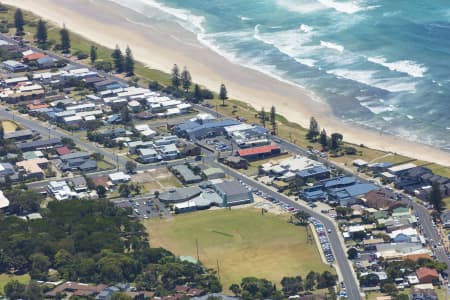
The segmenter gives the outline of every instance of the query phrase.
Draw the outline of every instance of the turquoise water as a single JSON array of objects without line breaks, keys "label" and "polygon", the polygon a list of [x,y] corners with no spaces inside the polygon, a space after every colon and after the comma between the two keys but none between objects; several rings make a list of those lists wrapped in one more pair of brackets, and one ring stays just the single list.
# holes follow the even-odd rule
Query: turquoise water
[{"label": "turquoise water", "polygon": [[351,122],[450,151],[450,2],[442,0],[371,0],[353,1],[321,0],[165,0],[112,0],[154,18],[154,7],[163,10],[164,14],[157,17],[174,20],[196,34],[199,41],[230,60],[309,89],[328,102],[337,116]]}]

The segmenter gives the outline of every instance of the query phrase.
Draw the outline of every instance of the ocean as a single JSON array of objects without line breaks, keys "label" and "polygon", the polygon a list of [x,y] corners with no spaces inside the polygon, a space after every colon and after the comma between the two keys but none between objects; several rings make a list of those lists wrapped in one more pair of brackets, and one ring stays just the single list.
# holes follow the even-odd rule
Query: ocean
[{"label": "ocean", "polygon": [[[170,20],[178,23],[195,34],[200,42],[231,61],[259,71],[278,79],[306,88],[328,103],[336,116],[348,122],[450,151],[450,6],[448,0],[371,0],[349,1],[325,0],[110,0],[139,12],[150,19]],[[155,8],[163,12],[155,14]]]}]

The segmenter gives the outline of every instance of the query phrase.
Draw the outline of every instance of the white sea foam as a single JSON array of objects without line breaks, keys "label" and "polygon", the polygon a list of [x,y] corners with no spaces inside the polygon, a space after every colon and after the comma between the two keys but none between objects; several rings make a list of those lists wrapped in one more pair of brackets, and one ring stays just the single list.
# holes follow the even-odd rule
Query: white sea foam
[{"label": "white sea foam", "polygon": [[426,73],[428,69],[423,65],[413,61],[408,60],[404,60],[392,62],[388,62],[387,59],[381,56],[376,57],[368,57],[368,61],[382,66],[388,68],[389,70],[407,74],[412,77],[423,77],[425,72]]},{"label": "white sea foam", "polygon": [[411,120],[412,120],[415,118],[411,115],[406,115],[407,118]]},{"label": "white sea foam", "polygon": [[403,80],[405,79],[391,78],[384,78],[380,79],[373,77],[378,71],[368,70],[359,70],[337,69],[327,71],[328,74],[336,75],[335,76],[358,82],[370,86],[385,90],[393,93],[398,92],[404,92],[415,93],[416,89],[416,82],[410,82]]},{"label": "white sea foam", "polygon": [[314,28],[305,24],[301,24],[300,26],[300,30],[305,33],[311,33],[314,29]]},{"label": "white sea foam", "polygon": [[331,8],[339,12],[347,13],[348,14],[352,14],[365,10],[365,8],[363,8],[357,5],[356,2],[352,1],[346,2],[340,2],[329,0],[318,0],[321,4],[329,8]]},{"label": "white sea foam", "polygon": [[286,9],[289,11],[305,14],[311,13],[314,12],[325,9],[325,7],[321,4],[314,0],[310,0],[304,1],[303,0],[301,4],[297,2],[299,1],[293,0],[276,0],[276,4],[281,7]]},{"label": "white sea foam", "polygon": [[309,57],[305,57],[310,53],[315,51],[314,47],[304,46],[305,43],[310,42],[311,36],[308,34],[301,33],[301,29],[296,29],[276,32],[262,33],[260,29],[261,25],[259,24],[254,27],[254,38],[266,44],[270,45],[274,47],[282,53],[292,58],[299,63],[305,65],[309,67],[314,67],[317,61]]},{"label": "white sea foam", "polygon": [[331,42],[324,41],[320,41],[320,45],[325,48],[331,49],[342,53],[344,50],[344,46]]},{"label": "white sea foam", "polygon": [[239,17],[241,20],[242,21],[248,21],[253,19],[248,17],[243,16],[239,16]]},{"label": "white sea foam", "polygon": [[182,22],[182,26],[187,29],[195,33],[205,33],[205,29],[203,25],[206,19],[202,16],[198,16],[194,14],[188,10],[184,9],[174,8],[163,4],[153,0],[140,0],[145,4],[158,9],[163,12],[175,17],[177,20]]}]

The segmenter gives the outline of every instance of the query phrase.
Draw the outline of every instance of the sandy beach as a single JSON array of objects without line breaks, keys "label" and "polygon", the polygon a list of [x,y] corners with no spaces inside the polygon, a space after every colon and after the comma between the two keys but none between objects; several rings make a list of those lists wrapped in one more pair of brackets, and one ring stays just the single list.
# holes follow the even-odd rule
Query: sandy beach
[{"label": "sandy beach", "polygon": [[[194,35],[175,24],[162,21],[149,22],[149,19],[144,20],[142,15],[105,0],[3,0],[2,2],[29,10],[59,25],[65,24],[68,29],[100,44],[112,48],[117,44],[123,49],[129,44],[136,59],[154,68],[169,72],[174,63],[188,67],[195,82],[217,91],[221,83],[225,83],[231,97],[245,101],[259,109],[263,106],[267,111],[274,104],[278,112],[291,120],[307,127],[310,116],[315,116],[321,126],[329,132],[341,132],[347,141],[428,161],[450,166],[450,153],[417,143],[407,141],[396,137],[365,129],[343,122],[335,117],[328,106],[310,92],[293,85],[280,81],[259,72],[234,64],[198,42]],[[157,17],[158,11],[153,12]]]}]

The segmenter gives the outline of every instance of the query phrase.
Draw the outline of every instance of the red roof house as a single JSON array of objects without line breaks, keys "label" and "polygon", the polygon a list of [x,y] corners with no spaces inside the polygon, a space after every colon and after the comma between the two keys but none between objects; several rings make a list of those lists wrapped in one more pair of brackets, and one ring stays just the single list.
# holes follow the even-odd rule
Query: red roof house
[{"label": "red roof house", "polygon": [[24,62],[34,61],[47,56],[48,55],[38,52],[34,52],[34,53],[24,56],[23,59]]},{"label": "red roof house", "polygon": [[417,278],[419,279],[420,283],[431,283],[435,282],[439,280],[439,276],[438,272],[434,269],[424,267],[417,269],[416,272]]},{"label": "red roof house", "polygon": [[65,155],[71,153],[72,151],[67,147],[66,146],[57,148],[56,149],[57,154],[61,156],[61,155]]}]

